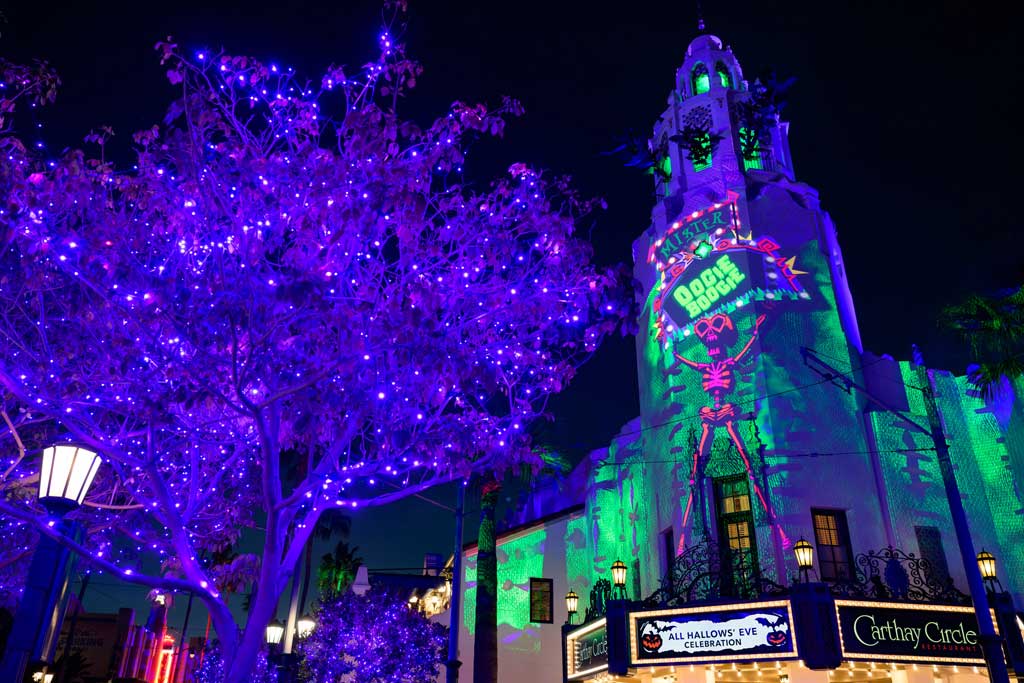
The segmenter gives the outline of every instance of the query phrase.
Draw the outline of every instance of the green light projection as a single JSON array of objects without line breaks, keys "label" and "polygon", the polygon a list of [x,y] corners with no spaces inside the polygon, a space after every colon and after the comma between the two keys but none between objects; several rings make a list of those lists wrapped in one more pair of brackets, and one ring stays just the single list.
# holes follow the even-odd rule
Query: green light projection
[{"label": "green light projection", "polygon": [[464,587],[463,600],[463,623],[471,636],[475,633],[476,617],[476,605],[477,557],[476,553],[465,557],[463,583]]},{"label": "green light projection", "polygon": [[694,95],[700,95],[708,92],[710,88],[710,79],[707,67],[702,63],[697,63],[693,68],[691,74],[691,84]]},{"label": "green light projection", "polygon": [[[752,143],[752,148],[740,155],[742,159],[745,171],[753,169],[759,170],[763,170],[764,166],[762,159],[761,145],[759,140],[753,139],[753,133],[747,127],[740,127],[739,132],[739,138],[742,146]],[[747,156],[753,157],[748,159]]]},{"label": "green light projection", "polygon": [[[638,520],[638,526],[649,528],[652,539],[671,523],[678,539],[677,553],[704,536],[714,519],[714,501],[690,481],[703,422],[710,421],[716,427],[708,439],[705,478],[743,474],[748,470],[736,440],[724,429],[725,418],[711,398],[710,386],[724,381],[721,404],[734,406],[731,419],[749,461],[749,478],[765,498],[753,506],[761,567],[767,577],[788,579],[785,566],[793,554],[771,534],[771,510],[786,537],[809,534],[809,492],[826,489],[828,468],[801,455],[809,451],[863,451],[864,445],[856,398],[821,383],[803,366],[799,346],[806,345],[845,361],[845,368],[855,363],[837,312],[829,262],[821,250],[813,211],[796,205],[787,197],[771,196],[760,205],[739,199],[733,220],[718,221],[719,205],[680,218],[650,243],[648,263],[666,285],[659,290],[657,278],[641,315],[650,327],[638,340],[643,444],[652,520]],[[718,254],[727,254],[743,278],[715,302],[703,307],[691,288],[694,280],[679,274],[688,248],[702,240],[702,229],[712,231],[714,248],[689,274],[700,278],[714,266]],[[690,323],[680,329],[679,311],[693,319],[687,304],[699,320],[720,312],[730,317],[736,331],[715,358]],[[710,379],[709,370],[697,371],[678,361],[680,356],[702,364],[741,356],[726,374]],[[645,561],[643,583],[654,585],[662,563],[654,556]],[[719,280],[712,270],[708,278],[718,292]],[[841,504],[834,500],[821,500],[818,505]],[[759,329],[754,326],[759,316],[766,316]],[[739,354],[746,344],[751,344],[748,355]],[[851,490],[848,505],[856,504]],[[686,515],[687,500],[694,508]],[[759,206],[773,207],[764,214]]]},{"label": "green light projection", "polygon": [[[504,542],[499,540],[497,548],[497,615],[499,628],[504,626],[517,630],[523,630],[530,626],[529,617],[529,579],[550,577],[551,571],[545,572],[545,543],[547,536],[546,529],[542,527],[523,535]],[[466,557],[464,579],[466,588],[463,609],[463,620],[470,634],[475,633],[475,602],[477,575],[476,553]]]},{"label": "green light projection", "polygon": [[727,88],[731,88],[731,80],[728,72],[722,63],[718,63],[716,66],[716,72],[722,87]]}]

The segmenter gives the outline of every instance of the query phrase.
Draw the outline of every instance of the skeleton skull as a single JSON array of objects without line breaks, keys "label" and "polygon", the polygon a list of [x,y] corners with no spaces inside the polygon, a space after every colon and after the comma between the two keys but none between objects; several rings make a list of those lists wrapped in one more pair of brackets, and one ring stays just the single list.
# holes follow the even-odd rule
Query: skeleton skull
[{"label": "skeleton skull", "polygon": [[707,318],[703,318],[697,321],[694,326],[694,332],[706,347],[709,355],[714,358],[727,351],[729,347],[737,341],[737,331],[730,317],[725,314],[717,314]]}]

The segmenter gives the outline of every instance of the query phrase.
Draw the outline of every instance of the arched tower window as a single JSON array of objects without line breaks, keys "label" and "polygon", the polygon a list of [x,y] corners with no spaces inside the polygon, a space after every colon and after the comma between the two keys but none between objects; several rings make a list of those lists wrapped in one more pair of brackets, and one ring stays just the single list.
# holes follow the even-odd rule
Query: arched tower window
[{"label": "arched tower window", "polygon": [[730,74],[725,66],[721,61],[716,64],[716,73],[720,83],[725,88],[731,88],[732,86]]},{"label": "arched tower window", "polygon": [[710,77],[707,67],[702,63],[698,63],[693,67],[691,78],[692,91],[694,95],[700,95],[708,92],[710,88]]}]

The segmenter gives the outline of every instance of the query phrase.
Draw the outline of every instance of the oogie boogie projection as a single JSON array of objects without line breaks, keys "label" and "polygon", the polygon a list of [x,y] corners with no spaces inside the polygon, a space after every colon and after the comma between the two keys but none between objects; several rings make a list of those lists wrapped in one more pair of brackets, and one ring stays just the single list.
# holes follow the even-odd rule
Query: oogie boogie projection
[{"label": "oogie boogie projection", "polygon": [[[673,374],[682,369],[697,372],[708,403],[699,409],[700,435],[692,456],[690,496],[684,511],[683,526],[687,528],[694,501],[694,489],[699,490],[718,430],[723,429],[742,460],[758,500],[774,524],[775,515],[764,492],[753,475],[749,452],[737,427],[737,421],[753,419],[751,412],[744,412],[730,399],[737,389],[737,367],[747,361],[759,332],[782,303],[810,299],[797,278],[806,272],[796,269],[796,256],[783,254],[781,245],[770,236],[757,236],[742,229],[735,200],[693,214],[673,224],[665,236],[652,245],[647,258],[657,269],[660,277],[652,303],[652,332],[658,344],[671,356],[668,371]],[[741,339],[738,323],[753,316],[752,329]],[[695,337],[701,345],[692,344]]]}]

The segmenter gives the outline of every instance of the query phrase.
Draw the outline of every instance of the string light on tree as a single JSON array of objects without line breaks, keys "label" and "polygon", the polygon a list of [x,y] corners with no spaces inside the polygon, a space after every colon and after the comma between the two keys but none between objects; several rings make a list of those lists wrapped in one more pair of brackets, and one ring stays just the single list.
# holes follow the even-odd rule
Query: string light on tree
[{"label": "string light on tree", "polygon": [[[228,681],[241,682],[252,671],[281,589],[324,509],[384,504],[451,480],[534,462],[528,428],[606,336],[633,319],[631,280],[623,271],[597,269],[573,228],[596,204],[580,199],[567,183],[518,164],[485,192],[459,184],[471,140],[499,134],[521,108],[509,98],[493,108],[459,103],[425,129],[403,119],[393,108],[414,84],[421,67],[407,58],[392,26],[383,34],[380,57],[358,75],[331,68],[315,87],[305,87],[292,69],[207,50],[186,57],[170,39],[158,44],[159,57],[182,98],[172,103],[166,122],[134,134],[137,158],[126,166],[84,161],[102,155],[111,131],[90,135],[90,149],[51,160],[10,134],[2,165],[10,195],[0,218],[0,303],[9,313],[0,323],[0,336],[17,341],[0,350],[0,382],[17,416],[1,435],[15,453],[14,436],[62,435],[102,455],[105,463],[78,515],[92,532],[79,548],[94,568],[147,587],[194,592],[211,612]],[[27,78],[23,91],[0,91],[5,107],[52,100],[50,71],[2,64],[3,79]],[[32,500],[7,495],[0,503],[3,525],[14,519],[25,543],[45,521],[44,511]],[[232,587],[253,580],[259,585],[248,620],[239,624],[226,603]],[[35,465],[38,452],[28,448],[5,468],[0,485],[9,491]],[[218,552],[236,545],[243,530],[260,527],[266,549],[259,557]]]}]

